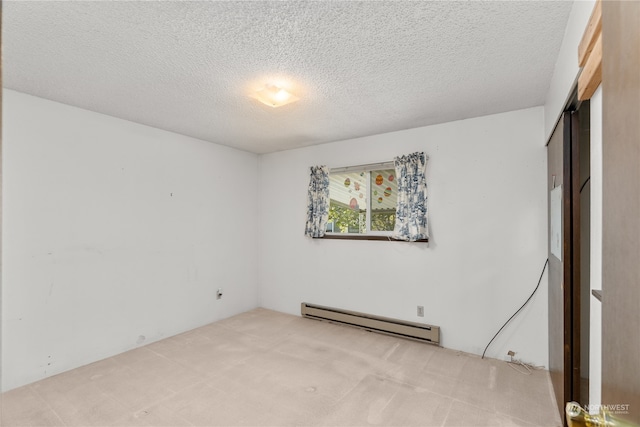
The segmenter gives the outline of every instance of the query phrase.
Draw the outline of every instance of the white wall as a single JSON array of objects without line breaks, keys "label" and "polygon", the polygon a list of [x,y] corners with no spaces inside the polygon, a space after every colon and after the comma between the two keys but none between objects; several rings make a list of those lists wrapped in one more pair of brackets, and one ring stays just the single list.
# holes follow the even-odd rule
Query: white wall
[{"label": "white wall", "polygon": [[[258,306],[257,282],[257,156],[221,146],[4,89],[4,152],[2,309],[2,384],[4,391]],[[215,301],[216,288],[224,287],[224,299]]]},{"label": "white wall", "polygon": [[545,144],[550,137],[569,97],[579,74],[578,59],[578,46],[588,22],[595,4],[595,0],[576,0],[573,4],[558,57],[556,63],[550,86],[547,93],[544,109],[545,121],[544,126]]},{"label": "white wall", "polygon": [[[590,105],[590,171],[591,175],[590,186],[591,207],[590,212],[591,227],[590,234],[590,281],[591,289],[602,290],[602,229],[603,169],[602,120],[602,89],[600,86],[591,98]],[[590,316],[589,387],[589,402],[594,409],[601,404],[601,392],[602,328],[601,303],[592,295],[590,305]]]},{"label": "white wall", "polygon": [[[423,321],[442,327],[442,346],[479,354],[499,328],[520,306],[535,288],[547,255],[546,150],[543,141],[543,108],[524,110],[265,155],[260,157],[260,306],[298,315],[302,301],[414,321]],[[303,235],[306,210],[306,197],[310,165],[324,164],[335,167],[392,160],[394,156],[421,150],[430,156],[428,169],[431,244],[376,241],[313,240]],[[546,273],[539,290],[530,303],[493,344],[486,356],[504,358],[508,350],[515,350],[519,359],[548,367],[547,308]],[[425,318],[416,317],[416,305],[425,306]]]}]

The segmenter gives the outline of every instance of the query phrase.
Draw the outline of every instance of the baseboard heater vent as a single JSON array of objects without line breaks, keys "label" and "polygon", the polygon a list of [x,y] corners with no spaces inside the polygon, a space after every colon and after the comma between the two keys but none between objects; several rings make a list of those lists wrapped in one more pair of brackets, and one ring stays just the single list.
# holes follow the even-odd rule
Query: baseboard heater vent
[{"label": "baseboard heater vent", "polygon": [[369,331],[381,333],[439,345],[440,339],[440,334],[439,327],[425,324],[410,322],[362,313],[310,304],[306,303],[301,303],[301,313],[303,317],[358,327]]}]

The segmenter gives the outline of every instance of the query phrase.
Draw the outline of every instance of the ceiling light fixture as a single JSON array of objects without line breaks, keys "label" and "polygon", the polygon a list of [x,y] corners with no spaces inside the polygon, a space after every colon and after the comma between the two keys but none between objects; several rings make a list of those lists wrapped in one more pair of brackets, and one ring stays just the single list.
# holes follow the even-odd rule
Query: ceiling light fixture
[{"label": "ceiling light fixture", "polygon": [[294,95],[286,90],[280,87],[272,85],[267,85],[261,89],[256,92],[254,97],[261,102],[269,106],[274,108],[282,106],[299,100],[299,98]]}]

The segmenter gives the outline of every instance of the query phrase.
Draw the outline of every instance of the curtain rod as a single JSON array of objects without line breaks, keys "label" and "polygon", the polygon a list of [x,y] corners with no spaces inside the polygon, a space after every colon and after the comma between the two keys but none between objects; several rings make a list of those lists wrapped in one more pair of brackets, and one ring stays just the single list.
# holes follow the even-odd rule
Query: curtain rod
[{"label": "curtain rod", "polygon": [[[347,172],[356,170],[361,171],[368,171],[378,169],[395,169],[395,164],[393,160],[391,161],[383,162],[367,164],[360,165],[356,165],[344,167],[330,168],[330,173],[336,173]],[[425,158],[425,162],[429,160],[429,156],[423,153]]]},{"label": "curtain rod", "polygon": [[356,170],[360,171],[361,170],[389,169],[395,168],[394,161],[389,161],[387,162],[372,163],[370,164],[356,165],[344,167],[330,168],[330,173],[334,173],[347,172]]}]

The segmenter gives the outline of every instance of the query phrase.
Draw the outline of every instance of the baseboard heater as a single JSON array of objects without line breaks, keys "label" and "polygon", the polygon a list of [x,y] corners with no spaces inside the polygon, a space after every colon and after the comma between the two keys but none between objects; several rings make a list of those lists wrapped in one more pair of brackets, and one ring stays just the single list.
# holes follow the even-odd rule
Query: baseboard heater
[{"label": "baseboard heater", "polygon": [[303,317],[358,327],[369,331],[381,333],[439,345],[440,339],[440,334],[439,327],[425,324],[404,321],[378,316],[345,310],[304,303],[301,303],[301,313]]}]

